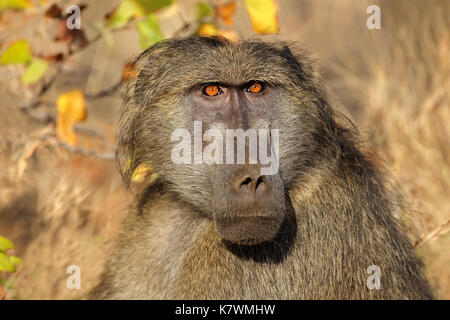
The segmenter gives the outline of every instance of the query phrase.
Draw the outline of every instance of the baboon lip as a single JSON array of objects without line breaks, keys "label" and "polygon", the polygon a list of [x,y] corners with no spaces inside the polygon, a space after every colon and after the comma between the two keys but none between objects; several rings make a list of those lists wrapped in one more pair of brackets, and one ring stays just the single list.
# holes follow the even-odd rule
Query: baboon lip
[{"label": "baboon lip", "polygon": [[239,244],[255,244],[270,240],[277,234],[282,221],[282,217],[273,215],[269,216],[247,216],[240,216],[216,218],[215,221],[216,229],[222,239]]},{"label": "baboon lip", "polygon": [[243,246],[250,246],[259,244],[262,242],[264,242],[264,240],[262,241],[258,239],[250,238],[246,238],[248,239],[240,239],[239,241],[235,241],[225,240],[227,242],[231,244],[235,244]]}]

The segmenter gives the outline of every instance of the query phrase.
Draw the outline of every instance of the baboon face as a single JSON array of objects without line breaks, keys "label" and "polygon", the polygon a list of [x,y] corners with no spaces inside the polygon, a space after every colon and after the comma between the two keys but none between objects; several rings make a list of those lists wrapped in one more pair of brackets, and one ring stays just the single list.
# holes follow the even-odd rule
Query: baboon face
[{"label": "baboon face", "polygon": [[[188,38],[162,42],[150,48],[139,57],[136,64],[140,71],[139,76],[126,87],[121,127],[119,154],[127,164],[126,177],[141,163],[150,164],[159,175],[161,180],[181,199],[189,203],[214,220],[217,231],[223,239],[240,244],[254,244],[272,239],[277,233],[286,214],[285,195],[295,178],[309,170],[321,153],[320,147],[324,138],[320,96],[309,64],[295,57],[285,44],[256,42],[231,43],[223,39],[211,38]],[[244,139],[237,137],[238,133],[244,133]]]}]

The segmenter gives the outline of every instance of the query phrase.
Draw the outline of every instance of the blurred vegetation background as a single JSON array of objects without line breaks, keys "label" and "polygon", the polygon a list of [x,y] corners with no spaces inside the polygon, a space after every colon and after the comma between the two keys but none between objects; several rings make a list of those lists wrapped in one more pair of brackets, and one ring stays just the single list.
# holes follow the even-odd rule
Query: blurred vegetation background
[{"label": "blurred vegetation background", "polygon": [[[415,232],[412,239],[419,254],[425,261],[428,275],[438,298],[450,299],[450,116],[450,0],[374,0],[370,1],[332,0],[235,0],[110,0],[92,1],[0,0],[0,236],[0,299],[75,299],[89,291],[97,280],[112,238],[120,228],[120,223],[132,194],[124,190],[114,163],[115,134],[120,104],[119,87],[121,82],[136,75],[129,60],[144,48],[165,38],[195,34],[224,36],[234,41],[258,36],[300,42],[316,57],[333,105],[356,123],[360,129],[364,149],[377,154],[401,186],[411,206],[408,217]],[[367,7],[373,3],[381,8],[381,30],[370,30],[366,27]],[[82,290],[68,290],[66,268],[71,265],[81,266]],[[73,3],[81,9],[81,29],[67,30],[66,22],[72,14],[65,11]],[[134,175],[136,183],[142,183],[154,177],[149,169],[145,168]]]}]

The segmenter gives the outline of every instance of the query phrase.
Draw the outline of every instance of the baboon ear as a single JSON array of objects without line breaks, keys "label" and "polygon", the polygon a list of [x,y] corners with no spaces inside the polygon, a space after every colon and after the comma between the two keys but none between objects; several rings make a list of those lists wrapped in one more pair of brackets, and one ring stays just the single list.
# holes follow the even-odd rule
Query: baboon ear
[{"label": "baboon ear", "polygon": [[135,61],[135,65],[138,70],[138,75],[134,84],[134,100],[137,106],[142,106],[149,103],[159,84],[160,78],[159,76],[166,60],[162,58],[166,56],[167,50],[167,46],[163,43],[158,43],[144,51]]},{"label": "baboon ear", "polygon": [[138,148],[141,139],[142,118],[141,113],[145,104],[146,97],[152,94],[151,90],[155,77],[151,74],[158,72],[157,64],[150,63],[152,54],[154,50],[152,47],[142,53],[132,62],[128,64],[132,74],[128,77],[124,77],[121,88],[122,102],[119,126],[118,142],[116,152],[117,163],[125,184],[128,188],[134,171],[142,161]]},{"label": "baboon ear", "polygon": [[161,80],[161,76],[166,64],[174,59],[180,54],[180,50],[174,49],[172,44],[168,41],[162,41],[149,48],[139,55],[131,64],[135,76],[127,79],[123,82],[122,89],[122,103],[120,120],[119,124],[120,128],[116,153],[119,168],[125,184],[128,186],[131,178],[134,172],[139,165],[146,162],[147,150],[142,150],[143,141],[145,141],[145,136],[143,136],[143,122],[145,118],[141,115],[145,111],[145,107],[150,105]]}]

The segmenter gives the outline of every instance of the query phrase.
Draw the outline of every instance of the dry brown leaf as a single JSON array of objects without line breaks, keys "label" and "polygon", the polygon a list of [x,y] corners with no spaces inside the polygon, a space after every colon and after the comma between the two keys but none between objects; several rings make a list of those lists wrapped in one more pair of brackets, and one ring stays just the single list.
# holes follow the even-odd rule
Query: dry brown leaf
[{"label": "dry brown leaf", "polygon": [[89,44],[89,42],[86,37],[84,31],[80,29],[74,29],[70,30],[68,29],[66,24],[66,20],[63,19],[59,21],[57,28],[57,34],[54,40],[58,42],[63,42],[74,45],[79,48],[83,48]]},{"label": "dry brown leaf", "polygon": [[64,57],[64,54],[62,53],[57,53],[57,54],[42,56],[44,55],[36,55],[37,58],[44,60],[48,62],[53,62],[62,61]]},{"label": "dry brown leaf", "polygon": [[124,81],[136,78],[138,75],[139,74],[133,62],[128,62],[124,67],[122,74],[122,81]]},{"label": "dry brown leaf", "polygon": [[230,1],[222,5],[218,5],[218,14],[220,18],[221,18],[225,25],[229,26],[233,24],[233,17],[236,11],[236,2],[234,1]]},{"label": "dry brown leaf", "polygon": [[223,31],[218,31],[217,33],[218,35],[223,37],[229,40],[234,43],[240,42],[239,41],[240,38],[237,32],[233,30],[225,30]]},{"label": "dry brown leaf", "polygon": [[57,4],[53,4],[46,10],[45,15],[45,17],[56,19],[54,18],[62,18],[62,10]]}]

